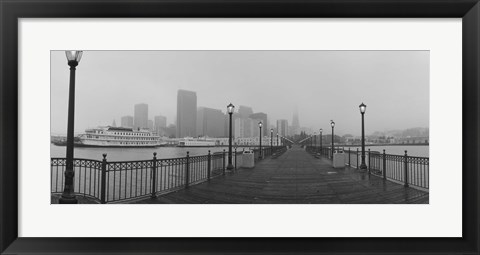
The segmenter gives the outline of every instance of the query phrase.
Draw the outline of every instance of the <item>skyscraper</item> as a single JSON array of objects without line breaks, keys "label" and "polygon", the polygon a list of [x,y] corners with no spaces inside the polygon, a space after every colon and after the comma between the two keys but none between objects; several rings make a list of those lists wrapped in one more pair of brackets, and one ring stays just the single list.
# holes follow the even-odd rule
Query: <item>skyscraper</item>
[{"label": "skyscraper", "polygon": [[238,109],[238,113],[240,116],[240,117],[244,118],[248,118],[252,113],[253,115],[253,111],[251,107],[240,105]]},{"label": "skyscraper", "polygon": [[250,115],[249,117],[257,121],[256,126],[256,128],[260,128],[258,126],[258,122],[261,121],[262,121],[263,125],[262,132],[263,134],[261,135],[266,136],[266,135],[270,136],[270,131],[268,128],[268,123],[267,114],[260,112],[259,113],[255,113]]},{"label": "skyscraper", "polygon": [[148,128],[148,104],[140,103],[142,104],[136,104],[134,107],[134,125],[133,125],[135,129],[142,128]]},{"label": "skyscraper", "polygon": [[157,134],[161,135],[165,135],[166,134],[166,130],[167,124],[166,126],[167,118],[164,116],[160,116],[160,115],[154,117],[154,130]]},{"label": "skyscraper", "polygon": [[[237,138],[247,138],[254,137],[255,131],[257,127],[258,129],[258,122],[250,118],[236,118],[234,121],[234,137]],[[256,132],[257,136],[258,136],[259,131]]]},{"label": "skyscraper", "polygon": [[199,107],[197,111],[197,121],[196,132],[198,136],[219,137],[225,137],[225,114],[221,110],[204,107]]},{"label": "skyscraper", "polygon": [[279,135],[285,137],[289,135],[288,128],[288,120],[284,120],[284,119],[282,120],[277,120],[277,131]]},{"label": "skyscraper", "polygon": [[177,138],[190,137],[196,137],[197,111],[197,101],[196,92],[189,91],[183,90],[178,90],[177,97],[177,133],[176,131]]},{"label": "skyscraper", "polygon": [[132,128],[133,126],[133,117],[131,116],[123,116],[121,119],[121,127],[128,127]]}]

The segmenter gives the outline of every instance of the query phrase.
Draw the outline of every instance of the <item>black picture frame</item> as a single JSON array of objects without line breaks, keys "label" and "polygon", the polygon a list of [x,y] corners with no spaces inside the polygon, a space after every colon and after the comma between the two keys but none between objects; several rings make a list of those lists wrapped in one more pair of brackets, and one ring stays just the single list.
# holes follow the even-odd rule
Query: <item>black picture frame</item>
[{"label": "black picture frame", "polygon": [[[479,133],[480,37],[480,5],[477,0],[293,0],[242,0],[148,0],[138,1],[130,0],[110,1],[74,0],[70,1],[46,0],[0,0],[1,25],[0,30],[1,80],[0,93],[1,97],[0,112],[0,193],[0,251],[4,254],[138,254],[182,254],[186,253],[209,254],[333,254],[337,253],[360,254],[434,254],[438,253],[453,254],[480,254],[479,225]],[[384,18],[462,18],[463,39],[463,114],[463,199],[462,203],[463,217],[463,238],[457,238],[18,238],[18,231],[17,173],[18,165],[18,50],[18,18],[62,18],[103,17],[103,18],[160,17],[259,18],[291,17]]]}]

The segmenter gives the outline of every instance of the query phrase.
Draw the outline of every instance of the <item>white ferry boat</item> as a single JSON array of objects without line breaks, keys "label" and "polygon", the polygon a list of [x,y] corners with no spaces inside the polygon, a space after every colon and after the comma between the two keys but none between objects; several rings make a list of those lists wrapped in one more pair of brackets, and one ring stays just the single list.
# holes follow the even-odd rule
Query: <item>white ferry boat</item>
[{"label": "white ferry boat", "polygon": [[114,127],[109,126],[105,127],[101,127],[90,129],[85,130],[85,134],[78,135],[80,140],[78,145],[82,146],[95,147],[156,147],[165,145],[166,143],[161,141],[161,137],[156,135],[148,130],[141,129],[135,130],[131,128],[119,127]]},{"label": "white ferry boat", "polygon": [[181,147],[209,147],[216,146],[218,141],[209,139],[202,138],[204,139],[200,138],[194,139],[196,138],[186,137],[188,138],[184,138],[178,141],[178,146]]}]

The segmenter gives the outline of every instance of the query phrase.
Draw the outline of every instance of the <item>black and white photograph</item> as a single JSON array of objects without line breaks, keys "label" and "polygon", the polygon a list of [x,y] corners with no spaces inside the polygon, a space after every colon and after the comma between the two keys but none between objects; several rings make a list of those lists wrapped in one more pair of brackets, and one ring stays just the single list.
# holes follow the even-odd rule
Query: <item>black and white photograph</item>
[{"label": "black and white photograph", "polygon": [[1,114],[0,193],[0,254],[413,254],[479,254],[479,190],[480,0],[342,1],[319,0],[305,1],[282,0],[264,1],[64,0],[0,1]]},{"label": "black and white photograph", "polygon": [[55,50],[50,52],[50,118],[51,204],[394,204],[429,204],[430,51],[426,50],[341,50],[195,50],[130,51],[110,50]]}]

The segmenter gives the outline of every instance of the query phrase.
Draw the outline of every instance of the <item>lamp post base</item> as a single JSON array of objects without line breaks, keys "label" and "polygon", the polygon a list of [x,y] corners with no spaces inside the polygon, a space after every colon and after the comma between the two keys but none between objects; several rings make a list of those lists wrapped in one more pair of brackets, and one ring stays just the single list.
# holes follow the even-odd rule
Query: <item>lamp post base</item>
[{"label": "lamp post base", "polygon": [[235,167],[231,164],[228,164],[226,169],[229,170],[233,170],[234,168]]},{"label": "lamp post base", "polygon": [[66,197],[62,195],[59,199],[59,204],[78,204],[78,201],[75,196],[71,197]]},{"label": "lamp post base", "polygon": [[365,163],[362,163],[359,168],[361,170],[367,170],[367,167]]}]

